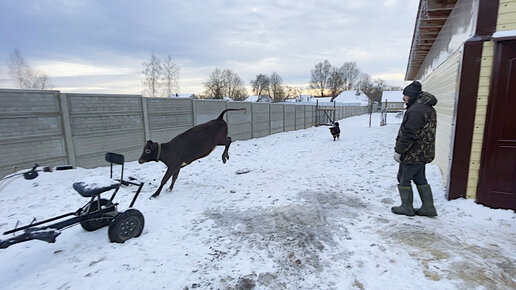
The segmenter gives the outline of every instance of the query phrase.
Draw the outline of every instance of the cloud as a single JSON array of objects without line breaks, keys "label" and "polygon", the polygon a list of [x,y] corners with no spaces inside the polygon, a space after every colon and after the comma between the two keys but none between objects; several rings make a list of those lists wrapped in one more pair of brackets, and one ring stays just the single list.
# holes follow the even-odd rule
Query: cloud
[{"label": "cloud", "polygon": [[101,75],[106,76],[115,75],[119,75],[136,74],[140,72],[137,69],[131,68],[126,68],[118,66],[95,65],[75,62],[64,62],[45,60],[34,62],[34,67],[39,70],[43,71],[50,77],[69,77],[86,76]]},{"label": "cloud", "polygon": [[[181,67],[180,85],[197,92],[202,91],[202,84],[214,68],[234,70],[247,84],[256,74],[278,72],[286,84],[309,82],[310,71],[317,62],[327,59],[336,66],[348,61],[356,61],[362,70],[371,75],[380,75],[394,69],[396,74],[404,74],[413,30],[417,1],[374,0],[368,1],[343,0],[299,1],[288,0],[276,1],[259,0],[241,1],[232,0],[220,1],[155,1],[143,2],[130,0],[94,1],[33,1],[21,0],[17,1],[0,1],[0,79],[5,68],[5,61],[14,48],[18,48],[30,64],[48,74],[55,86],[88,90],[106,88],[107,92],[120,92],[121,84],[110,88],[107,81],[103,86],[86,82],[102,80],[82,77],[96,75],[116,79],[121,75],[133,80],[141,77],[142,64],[154,54],[163,59],[170,54]],[[136,82],[131,88],[142,85]],[[60,84],[66,79],[68,85]]]}]

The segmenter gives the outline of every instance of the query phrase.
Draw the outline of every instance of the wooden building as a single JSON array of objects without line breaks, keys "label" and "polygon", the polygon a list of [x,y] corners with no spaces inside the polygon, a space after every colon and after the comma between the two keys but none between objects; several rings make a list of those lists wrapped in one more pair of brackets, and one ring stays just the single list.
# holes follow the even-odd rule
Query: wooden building
[{"label": "wooden building", "polygon": [[516,107],[516,0],[420,0],[406,73],[405,80],[418,80],[422,82],[424,90],[433,94],[439,99],[436,108],[438,115],[438,124],[436,140],[436,161],[444,175],[448,199],[463,197],[475,199],[479,203],[495,208],[508,208],[516,210],[516,115],[515,111]]},{"label": "wooden building", "polygon": [[403,91],[383,91],[381,100],[382,102],[382,108],[385,108],[387,112],[400,112],[406,110],[406,105],[404,101],[403,100]]}]

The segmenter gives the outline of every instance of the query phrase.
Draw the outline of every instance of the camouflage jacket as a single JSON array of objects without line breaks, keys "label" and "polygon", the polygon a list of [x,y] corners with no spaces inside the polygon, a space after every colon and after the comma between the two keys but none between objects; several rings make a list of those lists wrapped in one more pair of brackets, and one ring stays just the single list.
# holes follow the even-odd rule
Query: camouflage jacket
[{"label": "camouflage jacket", "polygon": [[436,112],[433,107],[437,102],[436,97],[429,93],[423,91],[418,97],[415,103],[408,108],[405,114],[396,139],[395,151],[401,154],[401,161],[408,164],[424,164],[429,163],[434,159],[435,154],[436,116]]}]

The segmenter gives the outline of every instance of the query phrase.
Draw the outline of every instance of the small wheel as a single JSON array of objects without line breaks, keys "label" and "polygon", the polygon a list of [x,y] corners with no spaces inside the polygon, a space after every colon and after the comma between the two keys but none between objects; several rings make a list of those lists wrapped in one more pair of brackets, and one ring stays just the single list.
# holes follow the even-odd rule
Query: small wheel
[{"label": "small wheel", "polygon": [[144,226],[144,218],[141,212],[135,209],[131,209],[119,214],[111,223],[109,226],[108,235],[111,242],[123,243],[127,240],[134,237],[139,237],[143,230]]},{"label": "small wheel", "polygon": [[[103,227],[108,226],[113,218],[113,216],[103,215],[103,216],[98,218],[87,220],[81,222],[81,226],[87,231],[94,231]],[[112,206],[112,202],[107,199],[100,199],[101,208],[106,207]],[[91,208],[90,212],[94,212],[98,210],[98,202],[96,201],[95,200],[91,206]],[[88,206],[86,206],[84,210],[86,210]]]}]

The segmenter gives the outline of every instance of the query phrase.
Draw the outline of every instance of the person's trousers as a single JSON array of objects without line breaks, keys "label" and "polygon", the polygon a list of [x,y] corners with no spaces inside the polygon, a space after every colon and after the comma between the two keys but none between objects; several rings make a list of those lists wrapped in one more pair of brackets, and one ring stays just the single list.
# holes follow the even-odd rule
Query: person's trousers
[{"label": "person's trousers", "polygon": [[417,185],[423,185],[428,184],[425,174],[425,164],[408,164],[401,162],[399,164],[399,169],[397,177],[400,186],[411,186],[411,180]]}]

